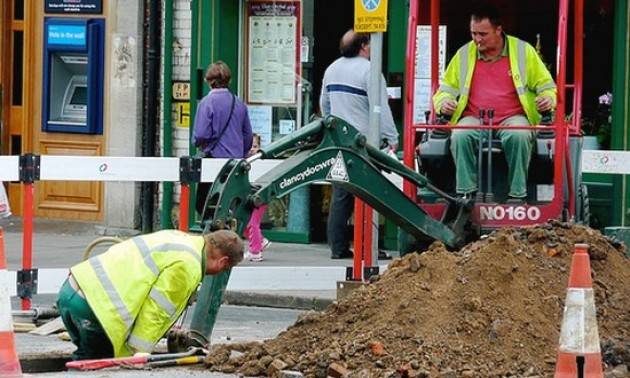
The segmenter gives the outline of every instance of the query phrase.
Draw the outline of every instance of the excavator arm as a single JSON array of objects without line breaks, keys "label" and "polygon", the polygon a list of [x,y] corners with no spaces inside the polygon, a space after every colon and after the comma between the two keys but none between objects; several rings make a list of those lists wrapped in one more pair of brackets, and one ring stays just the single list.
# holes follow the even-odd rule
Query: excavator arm
[{"label": "excavator arm", "polygon": [[[367,144],[365,136],[341,119],[330,117],[325,120],[319,120],[304,127],[297,133],[272,144],[258,155],[250,159],[230,160],[221,170],[208,195],[203,216],[209,220],[205,227],[211,230],[229,228],[242,233],[254,208],[268,203],[275,198],[280,198],[301,187],[316,182],[331,182],[355,195],[416,238],[428,238],[442,241],[451,248],[460,247],[464,241],[463,227],[468,219],[472,204],[462,199],[452,197],[435,187],[423,176],[413,171],[381,151]],[[450,203],[450,219],[437,220],[431,217],[380,172],[396,173],[421,187],[428,187]],[[249,180],[250,163],[259,158],[280,157],[284,151],[294,149],[294,154],[252,184]],[[313,145],[312,141],[318,141],[317,147],[299,147]]]}]

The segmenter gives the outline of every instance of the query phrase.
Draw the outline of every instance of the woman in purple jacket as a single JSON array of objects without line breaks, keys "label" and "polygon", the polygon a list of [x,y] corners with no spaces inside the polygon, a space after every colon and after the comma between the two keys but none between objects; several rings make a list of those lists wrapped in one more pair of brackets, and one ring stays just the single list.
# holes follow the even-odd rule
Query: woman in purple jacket
[{"label": "woman in purple jacket", "polygon": [[[193,142],[203,153],[204,157],[223,158],[243,158],[247,156],[252,146],[253,135],[246,105],[242,101],[229,91],[228,87],[231,79],[231,72],[226,63],[218,61],[209,66],[206,71],[205,80],[212,90],[198,103],[194,123]],[[212,183],[200,183],[197,190],[196,209],[199,214],[203,214],[206,197]]]}]

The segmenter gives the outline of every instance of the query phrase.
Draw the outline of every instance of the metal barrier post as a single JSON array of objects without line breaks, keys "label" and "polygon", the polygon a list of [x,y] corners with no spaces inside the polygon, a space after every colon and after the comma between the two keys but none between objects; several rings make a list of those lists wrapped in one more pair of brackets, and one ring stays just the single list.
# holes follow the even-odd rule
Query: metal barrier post
[{"label": "metal barrier post", "polygon": [[[365,203],[363,203],[364,209],[364,213],[362,221],[363,222],[364,238],[363,249],[362,253],[363,257],[363,267],[371,267],[373,262],[374,239],[375,230],[373,226],[373,222],[375,211],[369,206]],[[362,279],[366,280],[367,278],[364,274]],[[378,257],[378,251],[376,255]]]},{"label": "metal barrier post", "polygon": [[180,178],[181,188],[179,210],[180,208],[179,217],[179,230],[188,232],[189,228],[189,214],[190,192],[190,184],[196,182],[200,182],[201,172],[201,159],[188,156],[180,157]]},{"label": "metal barrier post", "polygon": [[357,281],[362,280],[363,257],[364,243],[365,238],[364,231],[364,216],[365,204],[359,199],[355,197],[354,202],[354,249],[353,266],[351,279]]},{"label": "metal barrier post", "polygon": [[190,193],[190,189],[189,185],[182,182],[181,185],[180,197],[179,214],[179,230],[187,232],[189,229],[189,207]]},{"label": "metal barrier post", "polygon": [[37,269],[32,269],[32,250],[33,228],[33,205],[34,181],[39,180],[40,162],[40,157],[32,154],[26,154],[20,157],[20,181],[22,181],[24,190],[23,209],[23,221],[24,227],[23,234],[22,269],[17,272],[17,294],[22,300],[22,310],[29,310],[31,307],[31,301],[32,295],[37,293]]}]

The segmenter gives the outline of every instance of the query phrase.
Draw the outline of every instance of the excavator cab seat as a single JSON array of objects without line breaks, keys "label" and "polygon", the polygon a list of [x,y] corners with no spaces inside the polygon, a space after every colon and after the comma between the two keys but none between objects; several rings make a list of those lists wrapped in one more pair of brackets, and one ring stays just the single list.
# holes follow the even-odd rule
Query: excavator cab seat
[{"label": "excavator cab seat", "polygon": [[[450,149],[450,130],[444,129],[432,129],[422,133],[418,148],[417,161],[420,173],[424,174],[439,187],[448,192],[454,193],[455,185],[455,167]],[[551,185],[553,181],[553,157],[555,142],[555,132],[552,128],[548,130],[538,130],[535,137],[528,175],[528,185],[532,186],[527,192],[536,193],[535,186],[539,184]],[[484,166],[483,170],[484,180],[487,173],[487,149],[491,146],[494,157],[493,161],[493,181],[505,181],[508,173],[507,164],[505,160],[501,141],[494,134],[490,143],[485,139],[482,144]]]}]

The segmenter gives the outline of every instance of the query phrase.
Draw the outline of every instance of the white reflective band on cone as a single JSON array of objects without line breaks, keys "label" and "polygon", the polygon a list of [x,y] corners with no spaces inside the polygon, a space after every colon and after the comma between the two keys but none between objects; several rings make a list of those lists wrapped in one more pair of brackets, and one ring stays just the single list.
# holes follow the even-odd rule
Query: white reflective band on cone
[{"label": "white reflective band on cone", "polygon": [[565,304],[564,314],[559,343],[559,351],[578,354],[593,353],[600,353],[600,345],[597,324],[593,289],[577,288],[568,288]]},{"label": "white reflective band on cone", "polygon": [[9,283],[9,277],[7,269],[0,269],[0,332],[12,332],[13,330],[12,324],[11,307],[8,285]]}]

